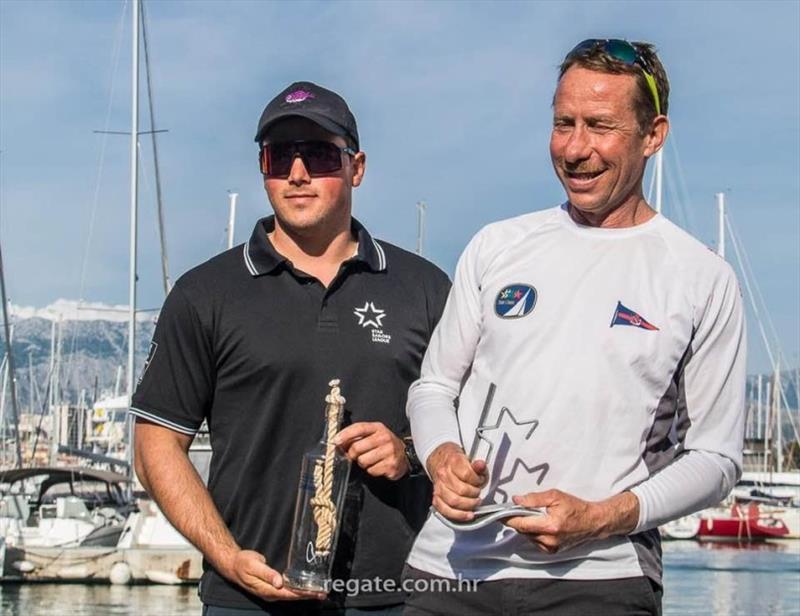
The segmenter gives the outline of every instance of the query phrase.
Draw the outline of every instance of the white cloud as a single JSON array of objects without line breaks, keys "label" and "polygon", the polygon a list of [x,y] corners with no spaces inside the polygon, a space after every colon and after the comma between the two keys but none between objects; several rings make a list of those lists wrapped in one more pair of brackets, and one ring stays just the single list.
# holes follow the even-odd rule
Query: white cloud
[{"label": "white cloud", "polygon": [[[52,321],[89,321],[100,320],[118,322],[124,322],[128,320],[128,305],[110,305],[99,302],[80,302],[72,300],[59,299],[44,308],[10,305],[10,315],[18,319],[40,318]],[[153,314],[139,312],[137,316],[137,321],[152,321]]]}]

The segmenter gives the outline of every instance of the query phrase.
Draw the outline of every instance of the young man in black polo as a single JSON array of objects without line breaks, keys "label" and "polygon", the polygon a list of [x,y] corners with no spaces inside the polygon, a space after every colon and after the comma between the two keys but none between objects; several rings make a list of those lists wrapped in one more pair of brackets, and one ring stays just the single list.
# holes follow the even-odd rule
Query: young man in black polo
[{"label": "young man in black polo", "polygon": [[[404,408],[409,384],[418,377],[421,360],[450,288],[446,275],[424,259],[374,238],[351,215],[351,192],[364,178],[366,157],[360,150],[356,122],[343,98],[308,81],[291,85],[266,106],[258,125],[261,171],[274,215],[258,221],[248,242],[214,258],[184,275],[175,285],[161,312],[148,361],[130,409],[136,416],[136,470],[140,480],[170,520],[205,556],[200,592],[207,616],[263,611],[269,614],[400,613],[399,579],[407,553],[432,499],[428,480],[415,472]],[[354,462],[334,568],[335,578],[392,580],[398,587],[392,592],[375,584],[371,592],[349,597],[301,594],[284,587],[281,575],[286,563],[301,457],[322,435],[324,400],[330,378],[341,378],[348,426],[339,434],[341,447]],[[187,449],[204,418],[208,423],[213,453],[207,489],[188,460]]]}]

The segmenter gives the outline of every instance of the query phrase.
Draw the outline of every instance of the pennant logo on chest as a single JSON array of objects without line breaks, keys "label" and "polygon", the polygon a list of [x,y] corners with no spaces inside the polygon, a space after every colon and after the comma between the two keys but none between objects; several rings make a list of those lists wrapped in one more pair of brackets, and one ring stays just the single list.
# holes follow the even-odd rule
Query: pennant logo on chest
[{"label": "pennant logo on chest", "polygon": [[649,322],[636,312],[628,308],[618,301],[612,320],[610,327],[614,327],[615,325],[630,326],[652,331],[657,331],[660,329]]}]

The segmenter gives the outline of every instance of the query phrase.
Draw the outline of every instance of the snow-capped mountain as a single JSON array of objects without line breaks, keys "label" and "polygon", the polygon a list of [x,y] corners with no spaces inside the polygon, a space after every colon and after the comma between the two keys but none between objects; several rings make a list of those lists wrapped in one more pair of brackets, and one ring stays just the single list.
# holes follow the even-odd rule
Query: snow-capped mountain
[{"label": "snow-capped mountain", "polygon": [[[125,366],[127,362],[127,306],[111,306],[99,303],[83,303],[61,299],[44,308],[19,307],[12,305],[10,311],[18,403],[21,412],[27,412],[31,404],[31,380],[34,394],[33,406],[39,413],[46,398],[51,366],[51,356],[57,356],[60,338],[60,358],[59,387],[62,401],[76,402],[84,389],[87,403],[95,397],[113,391],[119,366],[123,367],[120,389],[120,394],[125,392]],[[137,328],[136,343],[137,375],[145,358],[158,313],[137,314]],[[5,355],[5,342],[0,335],[0,353]]]}]

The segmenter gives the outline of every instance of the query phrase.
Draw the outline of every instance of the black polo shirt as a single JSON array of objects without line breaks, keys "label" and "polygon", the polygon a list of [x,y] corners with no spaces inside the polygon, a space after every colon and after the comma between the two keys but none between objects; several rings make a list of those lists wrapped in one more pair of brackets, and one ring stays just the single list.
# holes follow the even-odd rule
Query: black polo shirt
[{"label": "black polo shirt", "polygon": [[[408,386],[418,377],[422,358],[449,291],[450,281],[440,269],[418,256],[371,237],[363,226],[353,219],[353,231],[358,240],[358,254],[344,262],[327,290],[318,280],[299,271],[274,250],[266,235],[274,228],[273,216],[259,220],[249,241],[215,257],[180,277],[164,303],[155,331],[150,354],[132,402],[132,414],[183,433],[194,434],[205,418],[208,423],[212,452],[208,488],[224,520],[240,547],[264,553],[269,565],[280,572],[285,568],[302,456],[322,437],[325,397],[330,379],[339,378],[346,401],[344,422],[380,421],[399,436],[410,434],[405,409]],[[403,564],[431,502],[430,484],[425,477],[405,477],[398,481],[370,477],[354,464],[334,568],[335,578],[381,578],[399,580]],[[203,603],[233,607],[267,606],[225,579],[205,563],[200,592]],[[346,605],[363,606],[401,602],[401,593],[351,597]],[[280,605],[268,604],[270,612],[280,613]]]}]

